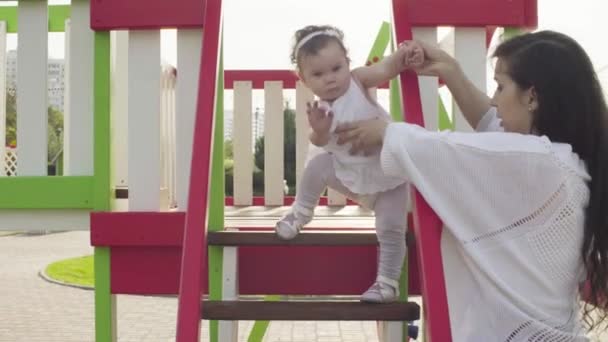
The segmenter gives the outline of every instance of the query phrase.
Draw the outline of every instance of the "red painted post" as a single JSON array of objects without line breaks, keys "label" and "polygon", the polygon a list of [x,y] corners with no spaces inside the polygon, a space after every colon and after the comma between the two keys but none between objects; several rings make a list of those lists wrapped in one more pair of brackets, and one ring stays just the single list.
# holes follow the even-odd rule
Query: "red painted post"
[{"label": "red painted post", "polygon": [[182,257],[182,263],[178,306],[177,333],[176,342],[199,342],[202,303],[201,298],[203,284],[208,281],[207,251],[206,234],[207,230],[211,151],[212,149],[215,106],[217,105],[216,82],[218,74],[222,19],[222,0],[207,0],[204,12],[204,28],[199,79],[199,88],[193,146],[188,206],[187,210]]},{"label": "red painted post", "polygon": [[[431,342],[452,342],[447,298],[440,245],[442,228],[442,223],[418,191],[414,190],[415,195],[414,220],[414,229],[417,241],[416,246],[419,256],[424,310],[428,336]],[[404,72],[400,76],[404,112],[408,113],[406,118],[408,122],[419,125],[424,126],[418,77],[410,72]],[[398,42],[413,39],[412,25],[408,19],[410,8],[408,0],[393,0],[393,10],[394,36]]]}]

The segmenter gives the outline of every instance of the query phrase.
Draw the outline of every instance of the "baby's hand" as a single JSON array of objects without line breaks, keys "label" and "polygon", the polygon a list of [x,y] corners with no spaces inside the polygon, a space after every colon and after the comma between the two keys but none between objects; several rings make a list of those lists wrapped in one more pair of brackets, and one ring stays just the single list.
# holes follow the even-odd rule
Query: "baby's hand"
[{"label": "baby's hand", "polygon": [[308,120],[311,127],[314,132],[321,136],[328,134],[331,128],[332,123],[333,119],[333,112],[326,108],[320,107],[318,101],[314,101],[312,106],[310,102],[307,102],[307,110]]},{"label": "baby's hand", "polygon": [[399,46],[399,48],[402,52],[403,59],[402,62],[403,69],[408,69],[421,67],[424,62],[424,51],[421,46],[417,42],[413,41],[403,41]]}]

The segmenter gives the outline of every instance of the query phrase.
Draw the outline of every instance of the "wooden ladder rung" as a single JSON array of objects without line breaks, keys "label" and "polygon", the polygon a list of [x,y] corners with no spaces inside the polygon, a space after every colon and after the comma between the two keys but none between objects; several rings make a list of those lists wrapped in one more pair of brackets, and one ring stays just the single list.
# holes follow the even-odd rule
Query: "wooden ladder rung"
[{"label": "wooden ladder rung", "polygon": [[243,301],[211,301],[205,300],[202,304],[202,319],[215,320],[243,320],[312,321],[326,320],[341,321],[412,321],[420,319],[420,306],[414,302],[401,302],[377,304],[364,303],[357,301],[280,301],[276,302],[247,300]]},{"label": "wooden ladder rung", "polygon": [[[242,230],[240,231],[233,230],[229,231],[223,231],[209,232],[207,238],[208,245],[223,246],[287,246],[291,245],[310,246],[354,246],[377,245],[378,241],[374,230],[349,230],[303,231],[295,238],[291,240],[283,240],[278,237],[274,231],[267,230],[263,231]],[[414,237],[408,232],[405,239],[408,243],[414,241]]]},{"label": "wooden ladder rung", "polygon": [[291,245],[314,246],[345,246],[368,245],[377,245],[377,240],[375,232],[371,230],[357,231],[303,231],[295,238],[291,240],[284,240],[279,238],[274,231],[244,231],[227,231],[209,232],[207,239],[209,245],[232,246],[286,246]]}]

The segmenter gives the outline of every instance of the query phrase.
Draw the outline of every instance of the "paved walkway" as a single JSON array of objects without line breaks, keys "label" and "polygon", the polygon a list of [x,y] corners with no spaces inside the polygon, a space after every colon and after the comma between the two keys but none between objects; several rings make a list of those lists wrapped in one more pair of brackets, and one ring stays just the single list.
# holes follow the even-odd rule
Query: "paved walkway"
[{"label": "paved walkway", "polygon": [[[52,261],[91,254],[93,250],[89,245],[89,232],[67,232],[45,235],[18,235],[0,236],[0,342],[93,342],[94,316],[93,292],[49,283],[40,278],[38,273]],[[118,342],[165,342],[174,341],[177,302],[176,298],[121,295],[117,299]],[[375,322],[272,322],[264,342],[281,341],[308,342],[367,342],[377,341]],[[239,341],[246,341],[253,322],[241,322],[239,328]],[[204,321],[202,326],[201,341],[208,341],[208,325]],[[608,332],[598,336],[593,336],[591,341],[608,341]]]},{"label": "paved walkway", "polygon": [[[94,340],[94,305],[93,292],[49,283],[39,277],[38,272],[46,267],[48,263],[61,259],[92,254],[93,249],[89,245],[89,232],[66,232],[46,235],[22,235],[0,236],[0,312],[0,342],[88,342]],[[176,298],[119,295],[117,300],[118,342],[165,342],[174,341],[177,303]],[[377,341],[375,322],[271,322],[265,341],[336,342],[344,341],[351,342]],[[241,322],[239,329],[239,341],[246,341],[253,322]],[[203,321],[202,326],[201,341],[208,341],[208,323]]]}]

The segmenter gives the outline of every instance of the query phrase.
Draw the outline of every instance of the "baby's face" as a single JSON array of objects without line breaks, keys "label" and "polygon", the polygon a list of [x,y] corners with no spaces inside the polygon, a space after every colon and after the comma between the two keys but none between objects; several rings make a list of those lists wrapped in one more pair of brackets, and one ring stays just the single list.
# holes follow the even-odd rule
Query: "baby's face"
[{"label": "baby's face", "polygon": [[319,50],[317,54],[302,57],[300,64],[300,70],[299,74],[301,79],[311,90],[316,95],[323,100],[332,101],[344,94],[347,90],[350,83],[350,70],[348,61],[344,52],[337,42],[329,42],[327,46]]}]

